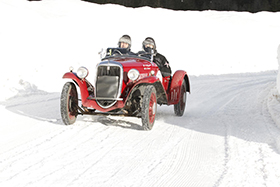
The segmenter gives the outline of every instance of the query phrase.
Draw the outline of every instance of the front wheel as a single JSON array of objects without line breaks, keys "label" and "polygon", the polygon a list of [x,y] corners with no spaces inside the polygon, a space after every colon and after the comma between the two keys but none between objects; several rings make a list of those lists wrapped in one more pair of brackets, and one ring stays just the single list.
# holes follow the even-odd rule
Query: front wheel
[{"label": "front wheel", "polygon": [[74,123],[78,114],[78,96],[75,84],[71,82],[66,82],[62,90],[61,97],[61,101],[60,99],[61,105],[61,116],[63,121],[65,125],[69,125]]},{"label": "front wheel", "polygon": [[179,97],[179,101],[178,103],[174,105],[174,109],[175,115],[179,116],[183,116],[186,105],[186,97],[187,99],[186,87],[185,80],[183,80],[181,87],[180,95]]},{"label": "front wheel", "polygon": [[157,109],[157,102],[156,91],[154,87],[155,86],[149,85],[145,87],[144,95],[143,96],[141,114],[142,121],[142,125],[144,130],[151,130],[153,127],[155,120],[156,113]]}]

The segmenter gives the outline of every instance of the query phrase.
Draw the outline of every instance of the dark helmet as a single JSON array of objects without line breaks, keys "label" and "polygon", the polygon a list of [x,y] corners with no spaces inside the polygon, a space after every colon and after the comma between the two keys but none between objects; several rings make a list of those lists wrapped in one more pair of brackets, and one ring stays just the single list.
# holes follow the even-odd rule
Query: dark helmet
[{"label": "dark helmet", "polygon": [[148,37],[143,41],[142,45],[143,49],[147,52],[150,52],[151,49],[148,49],[150,48],[145,46],[149,44],[154,46],[153,47],[153,48],[156,52],[156,45],[154,39],[152,37]]},{"label": "dark helmet", "polygon": [[120,47],[121,42],[129,44],[128,49],[132,48],[131,47],[131,39],[129,35],[124,35],[119,39],[118,46]]}]

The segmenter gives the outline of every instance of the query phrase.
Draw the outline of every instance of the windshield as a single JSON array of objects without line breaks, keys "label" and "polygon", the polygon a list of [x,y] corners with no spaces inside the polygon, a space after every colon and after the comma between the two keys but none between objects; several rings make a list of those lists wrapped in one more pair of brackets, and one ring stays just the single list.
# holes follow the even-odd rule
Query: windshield
[{"label": "windshield", "polygon": [[124,57],[128,58],[127,57],[143,59],[151,62],[151,54],[147,53],[142,51],[137,53],[134,53],[129,50],[125,48],[107,48],[106,52],[106,56],[100,60],[104,60],[118,57]]}]

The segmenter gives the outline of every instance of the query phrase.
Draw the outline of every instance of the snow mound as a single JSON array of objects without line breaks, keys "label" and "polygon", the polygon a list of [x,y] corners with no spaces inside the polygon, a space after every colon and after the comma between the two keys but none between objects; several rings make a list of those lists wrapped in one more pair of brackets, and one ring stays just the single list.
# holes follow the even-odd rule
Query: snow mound
[{"label": "snow mound", "polygon": [[277,90],[275,86],[270,92],[268,96],[268,109],[272,117],[276,124],[276,125],[280,127],[280,95]]},{"label": "snow mound", "polygon": [[8,100],[15,97],[26,96],[30,96],[36,94],[40,94],[45,93],[45,91],[39,90],[36,85],[22,79],[18,80],[14,79],[15,80],[7,80],[6,83],[7,84],[3,83],[2,87],[5,88],[7,88],[2,91],[1,95],[3,96],[1,102]]},{"label": "snow mound", "polygon": [[[267,100],[267,104],[268,110],[271,116],[271,117],[277,126],[280,128],[280,95],[277,89],[277,86],[273,87],[268,95]],[[280,150],[280,137],[278,137],[277,140],[276,145],[278,150]]]}]

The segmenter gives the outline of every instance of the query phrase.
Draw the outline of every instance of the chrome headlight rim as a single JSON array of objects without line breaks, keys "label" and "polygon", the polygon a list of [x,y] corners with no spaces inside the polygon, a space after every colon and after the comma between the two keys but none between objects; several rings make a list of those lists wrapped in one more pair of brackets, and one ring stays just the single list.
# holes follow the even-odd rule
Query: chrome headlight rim
[{"label": "chrome headlight rim", "polygon": [[83,79],[87,77],[89,72],[88,73],[88,69],[86,67],[82,66],[83,67],[78,68],[77,72],[77,76],[81,79]]},{"label": "chrome headlight rim", "polygon": [[130,80],[134,81],[138,79],[140,74],[138,70],[136,69],[131,69],[129,70],[127,75]]}]

